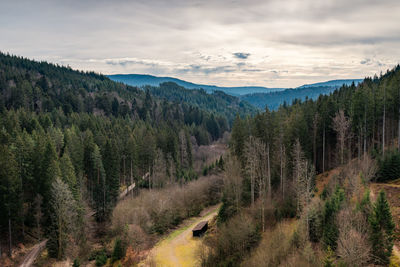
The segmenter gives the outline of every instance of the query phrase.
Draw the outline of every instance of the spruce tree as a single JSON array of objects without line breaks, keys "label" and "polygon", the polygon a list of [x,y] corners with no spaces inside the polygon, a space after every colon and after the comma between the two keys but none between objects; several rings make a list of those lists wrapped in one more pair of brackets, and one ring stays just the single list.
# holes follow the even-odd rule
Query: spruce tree
[{"label": "spruce tree", "polygon": [[380,191],[377,199],[374,205],[372,213],[369,219],[371,229],[371,233],[370,238],[372,245],[372,250],[376,263],[386,265],[389,263],[393,248],[394,234],[395,225],[393,221],[391,212],[389,204],[387,200],[386,195],[384,191]]},{"label": "spruce tree", "polygon": [[104,191],[105,189],[105,215],[108,216],[111,212],[117,201],[119,193],[119,178],[120,170],[119,165],[118,152],[116,149],[115,145],[110,142],[112,141],[107,141],[104,151],[103,156],[103,163],[105,174],[106,179],[105,186]]}]

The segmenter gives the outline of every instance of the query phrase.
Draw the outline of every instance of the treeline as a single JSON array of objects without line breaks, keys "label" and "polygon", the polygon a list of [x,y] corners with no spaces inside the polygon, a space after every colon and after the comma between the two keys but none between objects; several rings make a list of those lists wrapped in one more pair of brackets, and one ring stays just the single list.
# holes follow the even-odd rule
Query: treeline
[{"label": "treeline", "polygon": [[113,82],[100,74],[79,72],[68,68],[8,55],[0,54],[0,215],[1,250],[8,248],[10,253],[13,246],[27,238],[41,239],[49,238],[48,246],[51,257],[63,258],[68,243],[75,243],[82,247],[85,240],[84,215],[93,208],[95,217],[99,222],[108,220],[116,204],[120,189],[136,182],[137,186],[155,188],[178,182],[183,183],[198,177],[192,167],[192,145],[204,145],[220,138],[229,128],[227,121],[223,117],[183,103],[171,103],[157,98],[136,88]]},{"label": "treeline", "polygon": [[[398,155],[386,151],[397,149],[400,136],[400,65],[380,77],[368,78],[358,85],[344,86],[328,96],[320,96],[317,100],[295,101],[292,106],[282,106],[274,113],[268,110],[251,118],[235,118],[231,137],[231,155],[227,162],[223,203],[218,219],[223,229],[208,241],[210,253],[203,260],[203,265],[238,265],[258,243],[260,233],[272,228],[284,218],[299,218],[291,234],[285,233],[290,242],[282,241],[284,258],[277,248],[276,253],[268,259],[247,261],[256,267],[262,261],[264,266],[275,266],[289,263],[284,260],[290,256],[298,264],[311,266],[325,262],[330,266],[335,263],[351,266],[363,266],[370,263],[385,265],[389,263],[394,239],[394,225],[385,193],[378,193],[375,204],[369,200],[368,182],[391,171],[391,177],[400,177],[400,173],[392,174],[400,168],[390,168],[398,163]],[[336,167],[343,168],[340,173],[329,180],[322,193],[316,190],[316,175]],[[321,250],[315,250],[313,244],[320,244]],[[381,162],[377,173],[376,161]],[[223,244],[230,244],[226,250]],[[263,251],[266,255],[272,251]]]},{"label": "treeline", "polygon": [[148,86],[144,87],[151,92],[151,94],[169,101],[178,103],[183,102],[189,103],[195,107],[206,109],[222,115],[226,118],[231,125],[237,113],[242,116],[253,115],[257,112],[257,109],[245,101],[242,101],[237,97],[229,95],[221,91],[215,91],[209,94],[203,89],[187,89],[172,82],[164,82],[159,85],[159,87]]}]

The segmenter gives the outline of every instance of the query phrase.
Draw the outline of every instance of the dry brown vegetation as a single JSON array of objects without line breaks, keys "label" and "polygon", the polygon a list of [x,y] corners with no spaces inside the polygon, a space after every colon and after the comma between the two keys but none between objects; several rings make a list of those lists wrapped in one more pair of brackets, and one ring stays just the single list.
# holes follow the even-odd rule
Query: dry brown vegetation
[{"label": "dry brown vegetation", "polygon": [[274,227],[269,229],[262,234],[263,238],[259,245],[241,265],[242,266],[250,267],[273,266],[318,266],[318,264],[321,260],[322,254],[318,247],[313,248],[311,243],[307,240],[306,231],[306,226],[301,222],[293,220],[287,220],[279,223]]},{"label": "dry brown vegetation", "polygon": [[338,255],[347,266],[365,266],[370,259],[371,246],[368,240],[368,225],[366,220],[363,214],[359,211],[353,211],[349,206],[348,208],[341,210],[337,218],[339,229],[338,249],[337,252]]},{"label": "dry brown vegetation", "polygon": [[184,219],[193,216],[198,215],[203,208],[210,205],[220,202],[222,183],[222,179],[217,176],[207,176],[182,186],[173,186],[158,190],[142,191],[137,197],[125,200],[119,203],[113,212],[112,223],[112,228],[113,234],[121,237],[131,246],[137,251],[145,250],[152,246],[157,238],[157,234],[161,234],[178,225]]},{"label": "dry brown vegetation", "polygon": [[229,220],[226,224],[222,224],[214,234],[206,236],[202,250],[200,253],[200,257],[203,266],[215,266],[215,262],[224,262],[228,266],[236,266],[238,262],[248,254],[250,249],[259,241],[259,232],[254,220],[252,217],[246,214],[239,214]]},{"label": "dry brown vegetation", "polygon": [[219,143],[215,143],[211,145],[203,146],[193,146],[193,167],[196,172],[198,172],[202,171],[203,167],[209,165],[213,163],[222,156],[226,152],[227,148],[226,142],[222,138]]}]

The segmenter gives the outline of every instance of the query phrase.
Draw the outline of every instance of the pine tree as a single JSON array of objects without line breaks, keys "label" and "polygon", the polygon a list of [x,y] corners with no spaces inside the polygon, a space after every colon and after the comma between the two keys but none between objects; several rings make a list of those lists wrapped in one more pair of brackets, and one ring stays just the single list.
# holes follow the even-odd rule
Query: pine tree
[{"label": "pine tree", "polygon": [[93,194],[92,198],[94,202],[94,205],[96,213],[96,219],[99,221],[104,221],[106,218],[106,181],[105,172],[102,161],[100,151],[97,145],[94,145],[93,151],[91,155],[91,165],[93,169],[91,171],[93,180],[91,182],[93,185]]},{"label": "pine tree", "polygon": [[105,216],[109,216],[117,201],[119,193],[119,179],[120,169],[119,165],[118,152],[115,145],[110,142],[112,141],[107,141],[104,151],[103,156],[103,164],[105,172],[105,188],[102,189],[105,190]]},{"label": "pine tree", "polygon": [[9,253],[10,257],[12,253],[13,240],[12,237],[17,234],[13,233],[14,229],[15,223],[18,217],[18,211],[22,209],[22,204],[19,197],[20,195],[21,181],[19,177],[18,172],[17,163],[13,154],[8,148],[7,146],[1,145],[0,148],[0,212],[1,214],[0,219],[1,225],[7,225],[8,233]]},{"label": "pine tree", "polygon": [[344,194],[344,190],[338,187],[332,197],[326,201],[323,213],[323,233],[322,238],[325,248],[329,248],[336,251],[337,246],[337,242],[339,235],[339,231],[336,219],[337,212],[338,212],[345,197]]},{"label": "pine tree", "polygon": [[122,243],[123,242],[119,239],[116,239],[113,251],[112,258],[112,262],[114,262],[121,259],[125,256],[124,249]]},{"label": "pine tree", "polygon": [[387,200],[386,195],[384,191],[380,191],[377,199],[374,205],[372,213],[369,219],[371,229],[371,233],[370,237],[372,245],[372,249],[373,253],[376,263],[385,265],[389,263],[393,248],[394,234],[395,225],[393,221],[391,212],[389,204]]},{"label": "pine tree", "polygon": [[246,137],[247,137],[244,121],[240,118],[239,114],[237,114],[235,120],[233,124],[232,130],[231,141],[230,145],[231,145],[235,154],[241,161],[242,165],[244,165],[245,158],[244,157],[245,153],[244,153]]},{"label": "pine tree", "polygon": [[67,184],[75,199],[78,200],[79,194],[77,184],[77,180],[75,174],[74,168],[70,159],[69,153],[65,152],[61,158],[60,161],[60,167],[61,175],[63,182]]}]

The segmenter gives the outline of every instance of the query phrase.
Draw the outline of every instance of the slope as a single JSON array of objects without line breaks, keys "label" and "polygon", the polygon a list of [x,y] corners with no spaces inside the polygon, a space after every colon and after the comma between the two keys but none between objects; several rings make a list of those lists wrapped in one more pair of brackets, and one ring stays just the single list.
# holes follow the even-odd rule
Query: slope
[{"label": "slope", "polygon": [[275,91],[284,90],[284,88],[270,88],[259,86],[246,86],[230,87],[226,87],[211,85],[197,84],[189,82],[179,79],[171,77],[159,77],[150,75],[136,74],[119,74],[115,75],[107,75],[110,79],[115,81],[122,82],[129,85],[134,86],[140,87],[148,85],[153,86],[158,86],[165,82],[173,82],[179,85],[188,89],[202,89],[211,94],[214,91],[222,91],[227,94],[237,96],[250,93],[265,92],[271,92]]}]

